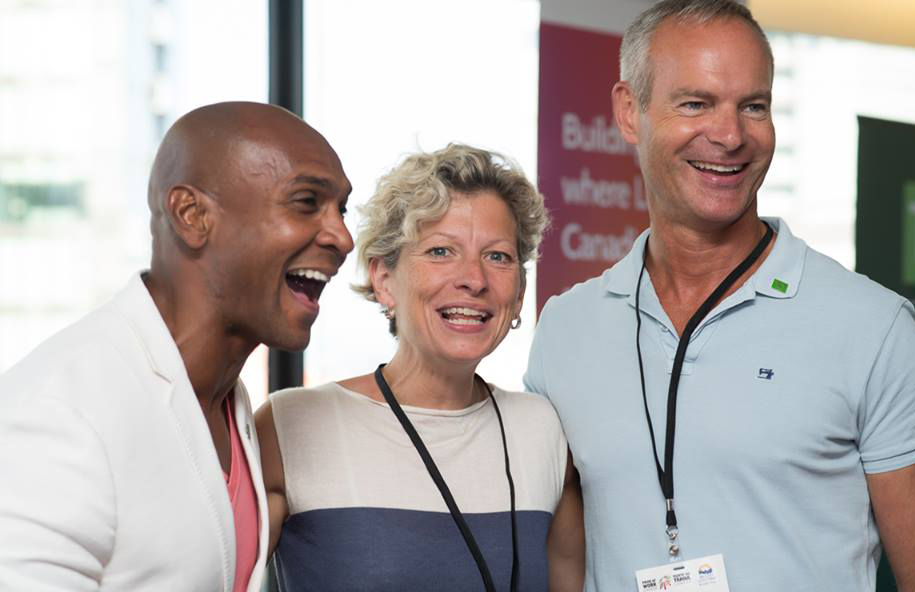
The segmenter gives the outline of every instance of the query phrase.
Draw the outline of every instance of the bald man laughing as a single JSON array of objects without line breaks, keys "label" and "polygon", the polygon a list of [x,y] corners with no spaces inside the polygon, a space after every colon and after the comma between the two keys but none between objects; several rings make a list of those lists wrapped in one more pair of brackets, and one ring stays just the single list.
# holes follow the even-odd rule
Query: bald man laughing
[{"label": "bald man laughing", "polygon": [[258,591],[267,549],[267,511],[249,399],[238,375],[248,355],[261,343],[292,351],[306,348],[322,290],[354,245],[342,219],[350,186],[338,158],[324,138],[295,115],[276,107],[252,103],[223,103],[200,108],[180,118],[167,133],[155,159],[148,188],[153,250],[150,270],[139,273],[108,303],[46,341],[0,379],[0,590],[57,591]]}]

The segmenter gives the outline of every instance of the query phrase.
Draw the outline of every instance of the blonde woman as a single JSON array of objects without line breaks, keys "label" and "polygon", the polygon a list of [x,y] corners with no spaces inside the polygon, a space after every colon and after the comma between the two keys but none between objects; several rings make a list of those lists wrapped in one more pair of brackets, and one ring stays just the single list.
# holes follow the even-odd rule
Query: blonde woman
[{"label": "blonde woman", "polygon": [[491,153],[459,144],[433,153],[412,155],[382,179],[364,210],[365,220],[358,239],[359,257],[366,278],[355,288],[369,300],[380,304],[399,343],[395,356],[372,373],[309,389],[291,389],[275,393],[258,414],[265,477],[270,502],[271,550],[278,544],[276,559],[281,588],[300,591],[450,590],[581,590],[584,566],[580,492],[557,415],[546,399],[527,393],[505,391],[482,380],[474,370],[518,322],[525,288],[525,263],[534,259],[547,219],[542,196],[513,164]]}]

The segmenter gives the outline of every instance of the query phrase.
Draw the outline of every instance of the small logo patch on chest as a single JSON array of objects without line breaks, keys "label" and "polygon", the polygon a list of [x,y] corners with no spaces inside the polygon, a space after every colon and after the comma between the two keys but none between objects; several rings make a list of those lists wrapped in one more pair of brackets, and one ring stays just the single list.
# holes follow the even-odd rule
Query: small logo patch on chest
[{"label": "small logo patch on chest", "polygon": [[778,291],[782,293],[787,293],[788,287],[788,283],[785,282],[779,279],[773,279],[772,286],[773,289]]},{"label": "small logo patch on chest", "polygon": [[774,373],[774,369],[764,368],[760,368],[758,374],[758,378],[768,380],[772,380]]}]

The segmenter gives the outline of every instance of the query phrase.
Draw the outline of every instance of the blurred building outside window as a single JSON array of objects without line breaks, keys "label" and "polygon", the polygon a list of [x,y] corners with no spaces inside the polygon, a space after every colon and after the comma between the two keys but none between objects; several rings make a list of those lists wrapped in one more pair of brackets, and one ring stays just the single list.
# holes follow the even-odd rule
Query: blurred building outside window
[{"label": "blurred building outside window", "polygon": [[[109,298],[138,270],[149,265],[149,240],[146,186],[149,167],[160,137],[177,116],[197,106],[219,100],[267,100],[267,3],[242,0],[92,0],[5,0],[0,3],[0,373],[44,339]],[[371,196],[376,180],[410,151],[439,149],[449,142],[465,142],[498,151],[516,159],[531,178],[535,177],[539,3],[535,0],[469,0],[460,4],[411,0],[308,0],[305,5],[305,117],[337,150],[353,186],[347,223],[355,237],[359,222],[358,206]],[[778,139],[775,159],[759,199],[760,214],[783,216],[797,235],[850,268],[854,263],[854,226],[858,114],[915,123],[915,49],[771,31],[776,63],[773,110]],[[397,348],[376,305],[357,297],[348,287],[357,278],[353,255],[324,292],[306,359],[306,384],[313,385],[371,371]],[[534,268],[529,270],[522,325],[478,369],[483,377],[506,388],[520,388],[534,324]],[[241,374],[256,406],[267,395],[266,349],[258,348]]]},{"label": "blurred building outside window", "polygon": [[148,266],[150,245],[146,189],[149,167],[163,132],[179,115],[201,104],[227,99],[267,100],[267,4],[237,0],[89,0],[3,0],[0,4],[0,373],[12,365],[40,342],[112,296],[137,271]]},{"label": "blurred building outside window", "polygon": [[775,157],[759,196],[760,214],[781,216],[787,221],[793,233],[851,270],[855,264],[855,224],[856,200],[873,196],[856,196],[858,143],[857,115],[915,124],[915,48],[875,44],[866,42],[767,30],[774,54],[773,115],[777,140]]}]

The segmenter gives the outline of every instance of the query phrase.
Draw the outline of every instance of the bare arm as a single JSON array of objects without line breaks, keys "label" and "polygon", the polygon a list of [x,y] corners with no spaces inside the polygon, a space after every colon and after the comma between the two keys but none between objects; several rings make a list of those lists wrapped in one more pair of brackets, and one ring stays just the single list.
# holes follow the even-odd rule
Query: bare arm
[{"label": "bare arm", "polygon": [[550,592],[581,592],[584,585],[585,561],[585,548],[582,495],[578,473],[573,464],[571,453],[569,452],[563,491],[553,517],[548,536],[547,545],[550,587]]},{"label": "bare arm", "polygon": [[278,542],[283,524],[288,516],[288,508],[285,489],[285,480],[280,449],[275,428],[271,403],[268,401],[257,410],[255,417],[255,421],[259,442],[264,481],[267,498],[269,519],[269,539],[268,556],[272,555]]},{"label": "bare arm", "polygon": [[895,576],[899,592],[915,592],[915,465],[898,470],[867,475],[867,482],[871,500],[882,543]]}]

